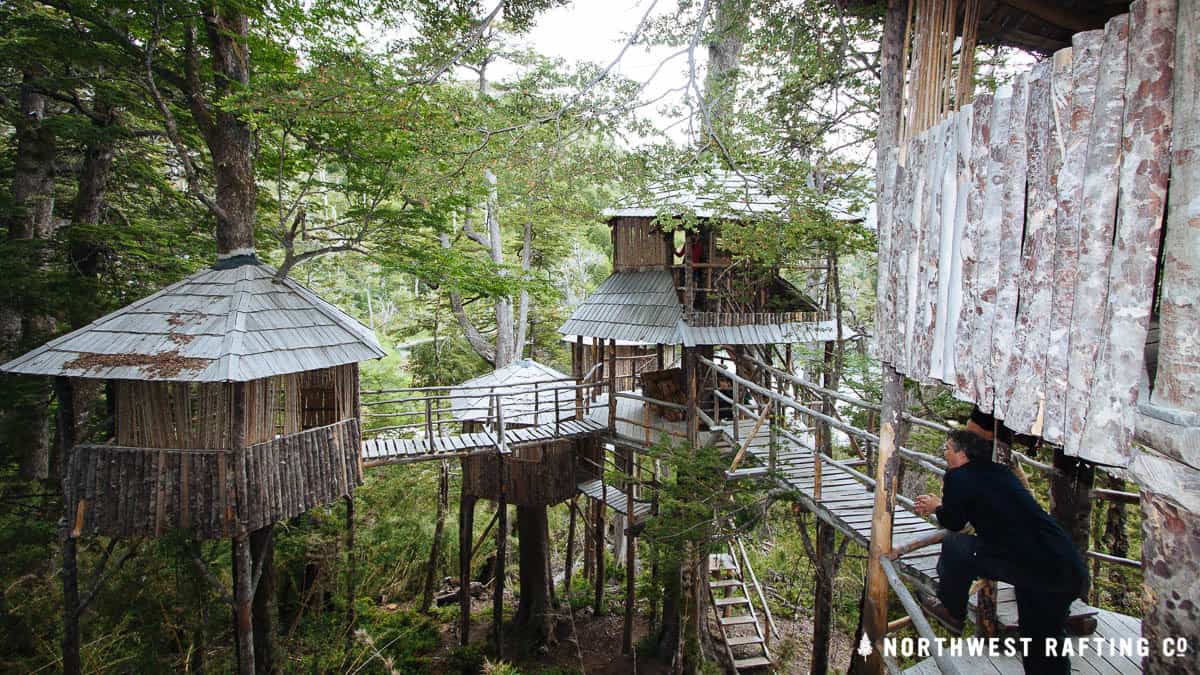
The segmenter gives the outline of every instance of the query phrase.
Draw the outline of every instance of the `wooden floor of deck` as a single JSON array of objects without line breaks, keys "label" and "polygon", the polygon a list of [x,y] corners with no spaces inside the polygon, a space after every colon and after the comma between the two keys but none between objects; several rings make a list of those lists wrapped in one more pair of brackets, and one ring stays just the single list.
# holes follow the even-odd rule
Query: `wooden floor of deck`
[{"label": "wooden floor of deck", "polygon": [[[488,432],[403,439],[386,439],[380,438],[364,440],[362,444],[363,466],[368,467],[444,459],[497,450],[497,439],[495,434]],[[508,447],[597,434],[606,430],[606,425],[588,418],[580,420],[567,420],[530,427],[506,429],[505,438]]]},{"label": "wooden floor of deck", "polygon": [[[1105,646],[1102,653],[1090,647],[1083,654],[1071,657],[1072,672],[1087,675],[1128,675],[1141,673],[1140,659],[1136,654],[1124,655],[1116,648],[1110,650]],[[956,658],[955,663],[965,675],[1022,675],[1024,671],[1020,657],[1000,657],[970,656]],[[1141,634],[1141,623],[1138,619],[1106,610],[1097,610],[1098,627],[1091,639],[1100,638],[1118,644],[1124,639],[1138,639]],[[937,675],[941,672],[931,657],[904,671],[905,675]]]}]

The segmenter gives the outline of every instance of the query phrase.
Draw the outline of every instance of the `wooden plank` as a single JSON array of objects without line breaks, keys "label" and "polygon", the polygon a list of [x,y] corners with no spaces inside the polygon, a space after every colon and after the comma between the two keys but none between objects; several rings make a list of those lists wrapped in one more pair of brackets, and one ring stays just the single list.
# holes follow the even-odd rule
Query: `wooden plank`
[{"label": "wooden plank", "polygon": [[991,361],[988,376],[992,378],[993,408],[997,417],[1003,419],[1006,413],[1007,401],[1004,393],[1009,390],[1005,375],[1013,347],[1018,299],[1018,283],[1022,251],[1018,244],[1022,239],[1026,201],[1025,192],[1027,168],[1026,147],[1026,125],[1028,101],[1028,74],[1022,74],[1013,82],[1009,124],[1007,131],[1007,145],[1001,177],[1003,181],[1002,210],[996,252],[998,277],[992,333]]},{"label": "wooden plank", "polygon": [[[943,373],[941,379],[953,388],[959,387],[957,354],[960,342],[964,340],[964,332],[960,326],[968,276],[964,263],[963,248],[968,219],[968,211],[976,179],[983,180],[983,175],[976,176],[974,165],[986,158],[987,144],[971,145],[975,138],[974,126],[976,119],[975,107],[980,102],[974,102],[961,108],[956,147],[957,168],[955,172],[956,198],[950,268],[950,277],[947,283],[947,303],[945,311],[946,323],[942,330],[943,340]],[[965,333],[968,345],[970,332],[968,328]],[[986,105],[990,107],[991,96],[986,98]],[[983,194],[981,189],[976,198],[980,200]]]},{"label": "wooden plank", "polygon": [[947,360],[947,345],[952,343],[954,335],[946,335],[951,329],[951,312],[953,312],[953,323],[957,323],[958,301],[961,297],[961,261],[958,243],[961,233],[958,209],[961,200],[965,203],[966,155],[970,138],[971,103],[962,110],[949,116],[946,121],[944,157],[941,170],[940,223],[930,223],[940,228],[937,256],[938,264],[934,295],[934,314],[930,337],[930,377],[936,380],[953,382],[953,355]]},{"label": "wooden plank", "polygon": [[1046,326],[1050,311],[1054,265],[1053,246],[1056,223],[1054,219],[1056,204],[1052,178],[1055,139],[1051,137],[1053,106],[1051,87],[1054,69],[1054,61],[1043,61],[1034,67],[1030,75],[1028,115],[1026,121],[1026,162],[1027,170],[1024,238],[1021,247],[1021,270],[1017,280],[1018,302],[1012,349],[1005,364],[1004,425],[1017,432],[1039,435],[1041,411],[1044,404],[1045,356],[1048,344]]},{"label": "wooden plank", "polygon": [[919,267],[917,273],[917,284],[916,313],[913,326],[913,350],[908,377],[926,384],[932,383],[930,377],[932,341],[936,312],[943,202],[944,166],[949,154],[946,144],[946,133],[951,124],[944,120],[925,133],[932,148],[927,157],[924,180],[924,210],[921,218],[915,222],[920,229]]},{"label": "wooden plank", "polygon": [[976,212],[973,201],[969,214],[972,221],[967,227],[977,234],[972,240],[972,248],[975,254],[973,292],[968,297],[964,311],[973,312],[972,331],[969,365],[965,366],[970,382],[969,392],[975,402],[985,411],[991,411],[993,402],[993,387],[991,373],[992,338],[998,280],[998,266],[1000,255],[1000,234],[1003,209],[1004,167],[1008,150],[1008,133],[1011,115],[1011,96],[998,96],[993,99],[989,124],[979,133],[987,138],[987,157],[982,171],[985,175],[984,192]]},{"label": "wooden plank", "polygon": [[[1062,146],[1060,168],[1056,173],[1058,209],[1054,251],[1055,266],[1049,330],[1049,344],[1046,356],[1045,388],[1046,402],[1041,436],[1049,442],[1061,444],[1063,435],[1069,361],[1071,311],[1073,307],[1079,257],[1079,215],[1087,152],[1087,140],[1090,129],[1099,70],[1099,59],[1104,33],[1100,30],[1076,34],[1072,40],[1070,72],[1060,72],[1057,68],[1053,82],[1055,109],[1054,119]],[[1070,77],[1070,93],[1063,93],[1063,79]]]},{"label": "wooden plank", "polygon": [[1150,318],[1169,171],[1172,110],[1171,79],[1174,62],[1174,31],[1176,23],[1176,3],[1171,0],[1140,0],[1131,6],[1130,56],[1122,139],[1124,154],[1120,175],[1115,237],[1109,276],[1109,292],[1098,362],[1078,456],[1093,462],[1121,466],[1128,462],[1133,432],[1137,389],[1144,365],[1144,351]]},{"label": "wooden plank", "polygon": [[911,371],[913,329],[917,300],[917,276],[920,257],[920,230],[918,224],[923,216],[923,183],[925,159],[928,149],[925,136],[920,136],[912,141],[907,157],[906,181],[898,198],[898,204],[908,204],[907,208],[899,209],[898,232],[903,253],[897,253],[897,325],[902,327],[902,341],[897,344],[898,352],[895,365],[899,372]]},{"label": "wooden plank", "polygon": [[1064,413],[1063,448],[1067,455],[1078,455],[1094,373],[1108,290],[1108,271],[1111,254],[1119,172],[1121,163],[1121,133],[1125,103],[1129,25],[1129,15],[1120,15],[1107,22],[1101,50],[1095,97],[1096,102],[1089,134],[1079,212],[1079,255],[1076,286],[1071,320],[1066,403]]},{"label": "wooden plank", "polygon": [[876,358],[884,362],[892,362],[894,355],[895,330],[894,321],[895,287],[890,272],[892,263],[895,222],[895,217],[898,170],[898,148],[887,148],[882,150],[885,154],[882,174],[879,178],[880,194],[878,213],[878,241],[876,311],[876,336],[870,342]]}]

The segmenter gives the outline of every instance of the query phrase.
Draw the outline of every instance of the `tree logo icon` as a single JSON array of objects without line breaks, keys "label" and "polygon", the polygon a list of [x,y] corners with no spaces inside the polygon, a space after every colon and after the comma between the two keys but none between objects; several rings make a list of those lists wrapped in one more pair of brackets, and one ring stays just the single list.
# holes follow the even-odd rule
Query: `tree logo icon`
[{"label": "tree logo icon", "polygon": [[858,655],[865,657],[870,656],[874,650],[871,642],[865,632],[861,636],[857,650]]}]

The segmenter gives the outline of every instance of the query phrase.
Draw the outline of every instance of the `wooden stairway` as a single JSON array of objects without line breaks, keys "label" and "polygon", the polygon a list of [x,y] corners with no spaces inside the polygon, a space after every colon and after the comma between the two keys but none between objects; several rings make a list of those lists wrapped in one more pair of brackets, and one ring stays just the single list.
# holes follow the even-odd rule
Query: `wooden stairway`
[{"label": "wooden stairway", "polygon": [[[750,670],[769,668],[772,662],[759,614],[756,610],[751,597],[752,588],[761,599],[762,595],[757,582],[749,569],[740,542],[729,542],[729,553],[711,554],[709,558],[709,575],[708,586],[710,599],[725,650],[730,662],[737,673]],[[749,573],[749,586],[746,580]]]}]

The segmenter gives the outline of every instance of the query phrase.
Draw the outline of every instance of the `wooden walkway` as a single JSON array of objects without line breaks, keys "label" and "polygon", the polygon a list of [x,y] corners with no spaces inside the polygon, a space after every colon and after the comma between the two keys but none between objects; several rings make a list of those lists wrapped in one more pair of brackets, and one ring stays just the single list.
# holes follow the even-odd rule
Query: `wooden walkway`
[{"label": "wooden walkway", "polygon": [[[602,483],[599,479],[594,479],[581,482],[576,486],[579,493],[591,499],[604,502],[617,513],[626,517],[628,513],[626,494],[620,488]],[[644,502],[639,502],[635,495],[634,506],[634,520],[640,520],[651,512],[651,504]]]},{"label": "wooden walkway", "polygon": [[[857,479],[836,467],[825,463],[822,468],[821,500],[814,499],[814,454],[811,449],[783,435],[777,435],[776,469],[784,486],[796,492],[802,505],[865,548],[869,545],[874,499],[874,492]],[[940,553],[940,543],[916,550],[897,561],[897,570],[925,593],[932,594],[936,588],[938,576],[936,567]],[[938,528],[925,519],[910,512],[904,505],[897,503],[894,515],[893,545],[897,547],[934,533]],[[1005,628],[1015,628],[1017,624],[1017,608],[1012,586],[1000,582],[997,592],[997,618]],[[763,466],[769,463],[769,434],[764,428],[752,441],[747,453]],[[1072,606],[1071,616],[1086,616],[1096,614],[1099,610],[1077,600]],[[741,445],[734,442],[732,425],[728,423],[717,430],[729,447],[736,448]],[[743,444],[750,435],[754,423],[743,419],[739,423],[738,436]],[[969,611],[974,616],[976,598],[972,593]]]},{"label": "wooden walkway", "polygon": [[[445,459],[484,452],[493,452],[497,450],[499,440],[496,434],[488,432],[403,439],[370,439],[362,442],[363,467],[368,467]],[[591,435],[607,430],[605,424],[586,418],[581,420],[567,420],[530,427],[505,429],[504,440],[509,447]]]},{"label": "wooden walkway", "polygon": [[[1130,675],[1143,672],[1137,654],[1123,655],[1117,646],[1110,650],[1106,645],[1100,654],[1090,644],[1083,654],[1071,657],[1072,672],[1088,675]],[[1135,640],[1141,636],[1141,620],[1105,610],[1097,610],[1098,628],[1089,640],[1100,638],[1119,646],[1119,640],[1127,639]],[[956,664],[964,674],[995,675],[1022,675],[1024,671],[1019,657],[966,656],[955,659]],[[931,657],[904,671],[905,675],[938,675],[940,671]]]}]

